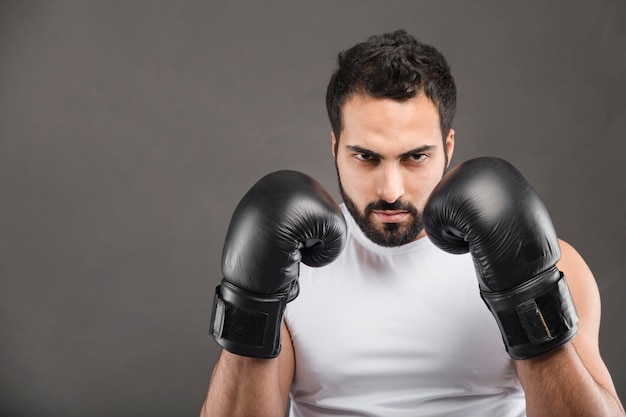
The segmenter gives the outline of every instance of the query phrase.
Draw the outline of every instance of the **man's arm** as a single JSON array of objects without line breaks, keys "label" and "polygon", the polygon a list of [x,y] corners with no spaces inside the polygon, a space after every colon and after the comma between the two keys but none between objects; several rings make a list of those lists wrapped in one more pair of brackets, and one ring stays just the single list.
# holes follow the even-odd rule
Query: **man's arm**
[{"label": "man's arm", "polygon": [[516,370],[526,394],[527,412],[528,417],[589,416],[625,416],[624,409],[619,400],[609,372],[601,357],[598,344],[600,321],[600,296],[595,280],[590,270],[580,255],[567,243],[559,241],[563,256],[557,266],[566,276],[579,317],[578,333],[571,342],[556,350],[530,359],[515,361]]},{"label": "man's arm", "polygon": [[239,416],[270,417],[284,417],[287,408],[289,392],[293,378],[295,363],[293,349],[290,336],[286,326],[283,321],[282,328],[282,349],[280,355],[273,359],[261,359],[239,356],[223,350],[213,372],[206,398],[201,410],[200,417],[235,417]]},{"label": "man's arm", "polygon": [[528,417],[551,416],[624,416],[624,410],[619,401],[608,371],[601,358],[598,345],[600,318],[600,301],[597,287],[591,271],[572,247],[559,240],[547,209],[536,192],[519,171],[507,161],[489,156],[466,161],[449,171],[433,191],[424,209],[425,229],[430,239],[442,249],[454,253],[472,252],[482,297],[498,323],[508,352],[515,361],[518,374],[526,393]]},{"label": "man's arm", "polygon": [[335,260],[345,245],[346,225],[340,207],[315,179],[295,171],[276,171],[261,178],[244,196],[236,208],[229,225],[222,255],[222,267],[223,279],[215,291],[210,329],[214,340],[224,349],[214,370],[201,414],[206,417],[262,416],[283,417],[288,403],[288,396],[294,372],[294,355],[290,335],[282,318],[288,303],[297,297],[299,291],[298,278],[300,261],[311,267],[321,267]]}]

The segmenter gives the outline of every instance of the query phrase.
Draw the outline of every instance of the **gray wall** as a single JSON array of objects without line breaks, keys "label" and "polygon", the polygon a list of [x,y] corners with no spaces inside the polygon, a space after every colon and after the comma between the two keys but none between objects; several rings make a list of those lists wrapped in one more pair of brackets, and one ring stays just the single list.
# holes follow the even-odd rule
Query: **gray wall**
[{"label": "gray wall", "polygon": [[548,204],[560,235],[579,249],[595,273],[603,299],[601,349],[623,399],[626,394],[626,364],[623,358],[626,330],[622,308],[626,299],[625,254],[626,4],[623,0],[605,1],[329,1],[325,2],[127,1],[0,1],[0,412],[14,416],[196,416],[219,350],[207,334],[213,289],[221,277],[219,262],[223,240],[232,210],[244,192],[263,174],[282,168],[299,169],[317,178],[337,195],[323,95],[337,52],[372,34],[402,27],[442,50],[450,60],[459,88],[456,163],[479,154],[506,157],[525,173]]}]

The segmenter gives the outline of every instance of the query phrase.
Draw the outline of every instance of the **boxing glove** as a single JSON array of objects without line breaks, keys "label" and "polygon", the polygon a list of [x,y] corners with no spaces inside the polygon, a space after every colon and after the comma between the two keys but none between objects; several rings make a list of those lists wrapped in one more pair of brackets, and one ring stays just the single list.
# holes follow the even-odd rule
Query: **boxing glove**
[{"label": "boxing glove", "polygon": [[275,358],[280,352],[281,323],[286,304],[298,295],[299,262],[314,267],[320,267],[333,261],[341,252],[345,243],[346,225],[339,206],[317,181],[302,173],[294,171],[277,171],[262,178],[246,193],[234,211],[227,233],[222,255],[222,268],[223,278],[215,293],[212,316],[212,335],[218,344],[230,352],[244,356],[260,358]]},{"label": "boxing glove", "polygon": [[424,209],[425,230],[430,240],[441,249],[451,253],[471,253],[478,279],[481,296],[497,321],[508,353],[514,359],[525,359],[537,356],[552,350],[571,340],[576,335],[578,318],[565,277],[555,266],[560,257],[560,249],[556,233],[547,209],[531,186],[518,170],[501,158],[481,157],[464,162],[447,173],[431,194]]}]

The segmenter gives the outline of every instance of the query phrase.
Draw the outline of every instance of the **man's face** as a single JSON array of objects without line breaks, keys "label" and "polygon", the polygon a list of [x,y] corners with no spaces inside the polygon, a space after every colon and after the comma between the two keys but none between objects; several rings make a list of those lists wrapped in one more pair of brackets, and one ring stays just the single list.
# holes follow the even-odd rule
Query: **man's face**
[{"label": "man's face", "polygon": [[332,143],[339,180],[340,190],[345,204],[359,226],[370,240],[382,246],[399,246],[425,236],[422,220],[423,208],[430,194],[442,177],[454,150],[454,130],[443,141],[436,105],[421,92],[414,98],[402,101],[357,94],[350,98],[343,107],[343,128],[338,145],[334,134]]}]

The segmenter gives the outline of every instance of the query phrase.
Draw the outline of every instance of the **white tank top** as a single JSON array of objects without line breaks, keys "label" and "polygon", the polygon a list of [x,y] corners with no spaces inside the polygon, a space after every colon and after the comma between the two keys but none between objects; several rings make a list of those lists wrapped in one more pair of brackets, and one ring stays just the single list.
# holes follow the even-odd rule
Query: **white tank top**
[{"label": "white tank top", "polygon": [[480,297],[472,260],[469,255],[450,255],[438,249],[426,238],[395,248],[380,247],[367,239],[343,206],[349,232],[346,249],[334,263],[322,268],[301,267],[299,296],[288,305],[285,317],[294,345],[296,370],[291,392],[291,417],[333,416],[366,416],[407,417],[412,416],[525,417],[525,398],[495,321]]}]

